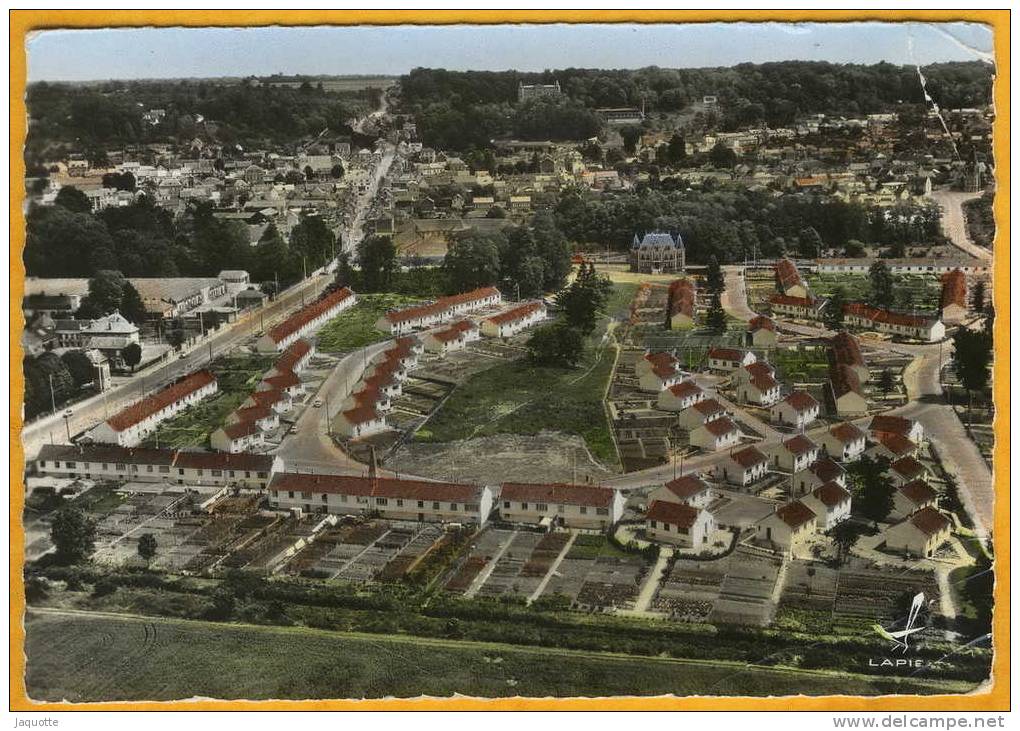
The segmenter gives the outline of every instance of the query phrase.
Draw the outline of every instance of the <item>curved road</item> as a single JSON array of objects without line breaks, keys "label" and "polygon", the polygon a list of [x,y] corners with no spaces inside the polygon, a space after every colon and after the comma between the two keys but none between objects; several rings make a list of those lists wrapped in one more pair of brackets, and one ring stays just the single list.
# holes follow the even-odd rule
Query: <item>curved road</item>
[{"label": "curved road", "polygon": [[952,244],[970,256],[980,259],[990,264],[993,257],[991,250],[973,243],[968,234],[963,206],[966,202],[981,197],[982,193],[967,193],[943,189],[933,192],[931,197],[940,207],[942,211],[942,224],[944,233],[950,240]]}]

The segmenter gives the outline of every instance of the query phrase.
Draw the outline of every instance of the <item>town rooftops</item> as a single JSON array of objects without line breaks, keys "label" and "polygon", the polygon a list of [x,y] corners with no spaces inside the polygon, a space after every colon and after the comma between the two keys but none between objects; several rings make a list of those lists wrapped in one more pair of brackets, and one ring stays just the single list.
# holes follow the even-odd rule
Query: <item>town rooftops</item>
[{"label": "town rooftops", "polygon": [[749,469],[757,465],[768,462],[768,457],[754,446],[749,446],[734,452],[730,455],[731,459],[745,469]]},{"label": "town rooftops", "polygon": [[951,522],[935,508],[930,506],[920,509],[908,518],[910,523],[927,536],[932,536],[947,529]]},{"label": "town rooftops", "polygon": [[646,519],[658,521],[688,529],[693,526],[697,518],[699,510],[685,504],[657,500],[652,502],[646,513]]},{"label": "town rooftops", "polygon": [[675,355],[669,352],[663,352],[647,353],[643,356],[644,360],[649,362],[652,366],[661,366],[663,365],[676,367],[679,362]]},{"label": "town rooftops", "polygon": [[709,485],[705,481],[694,475],[686,475],[666,483],[664,487],[681,499],[688,499],[709,489]]},{"label": "town rooftops", "polygon": [[865,439],[865,433],[859,428],[851,422],[842,422],[831,427],[829,433],[845,445]]},{"label": "town rooftops", "polygon": [[775,331],[776,327],[774,322],[771,318],[760,315],[751,319],[748,324],[748,330],[751,332],[762,330]]},{"label": "town rooftops", "polygon": [[784,448],[792,454],[797,455],[805,454],[813,450],[817,450],[817,446],[814,442],[804,435],[800,434],[793,437],[783,442]]},{"label": "town rooftops", "polygon": [[753,378],[760,377],[773,377],[775,372],[772,366],[765,362],[761,361],[756,361],[756,362],[746,366],[744,366],[744,370]]},{"label": "town rooftops", "polygon": [[860,380],[856,373],[851,366],[841,363],[837,363],[830,366],[829,373],[829,378],[833,394],[837,399],[849,393],[855,393],[863,396]]},{"label": "town rooftops", "polygon": [[599,508],[608,508],[612,503],[615,493],[613,489],[604,487],[555,483],[546,484],[528,483],[503,483],[501,487],[500,498],[519,502],[565,504]]},{"label": "town rooftops", "polygon": [[238,439],[258,433],[262,431],[255,421],[249,421],[241,420],[231,424],[227,424],[222,427],[223,432],[232,440]]},{"label": "town rooftops", "polygon": [[785,397],[784,402],[798,413],[805,413],[819,406],[817,400],[812,396],[806,392],[802,391],[793,391]]},{"label": "town rooftops", "polygon": [[216,382],[215,376],[207,370],[201,370],[190,374],[179,381],[133,404],[110,418],[106,422],[111,429],[118,432],[126,430],[185,398],[196,391]]},{"label": "town rooftops", "polygon": [[519,305],[501,313],[488,317],[487,321],[496,325],[500,325],[519,321],[524,319],[539,311],[544,306],[542,302],[529,302]]},{"label": "town rooftops", "polygon": [[248,453],[190,452],[162,449],[120,447],[111,445],[93,444],[89,445],[43,445],[37,457],[37,461],[50,461],[54,460],[117,464],[158,465],[188,468],[239,470],[267,472],[272,468],[274,456]]},{"label": "town rooftops", "polygon": [[311,343],[304,338],[300,338],[288,346],[275,361],[274,365],[278,370],[285,371],[293,371],[304,357],[308,355],[312,348]]},{"label": "town rooftops", "polygon": [[942,283],[942,287],[940,300],[942,309],[955,304],[966,309],[967,304],[966,300],[967,290],[966,277],[960,269],[955,269],[944,274],[941,279]]},{"label": "town rooftops", "polygon": [[274,342],[279,343],[294,333],[299,331],[309,323],[355,295],[349,288],[344,288],[334,291],[316,301],[311,303],[268,331],[268,335]]},{"label": "town rooftops", "polygon": [[879,441],[882,445],[896,456],[901,457],[909,455],[918,448],[910,439],[899,434],[889,433],[881,433],[879,437]]},{"label": "town rooftops", "polygon": [[936,499],[937,495],[936,491],[924,481],[920,479],[915,479],[901,486],[898,491],[915,505],[925,505],[932,502]]},{"label": "town rooftops", "polygon": [[845,502],[851,498],[850,493],[837,482],[833,481],[829,481],[815,489],[812,493],[822,504],[829,508],[833,508]]},{"label": "town rooftops", "polygon": [[911,480],[922,477],[927,471],[923,464],[910,455],[896,460],[890,464],[890,468],[898,474],[906,479]]},{"label": "town rooftops", "polygon": [[818,301],[810,297],[798,297],[777,293],[770,296],[769,300],[770,304],[774,305],[789,306],[810,309],[814,309]]},{"label": "town rooftops", "polygon": [[269,486],[270,490],[336,494],[367,497],[384,497],[398,499],[465,502],[477,500],[482,490],[480,486],[465,484],[373,477],[287,473],[276,473]]},{"label": "town rooftops", "polygon": [[800,501],[798,500],[786,504],[780,507],[776,511],[776,515],[791,528],[795,529],[807,523],[816,519],[815,513]]},{"label": "town rooftops", "polygon": [[265,405],[257,405],[250,407],[237,409],[233,412],[239,421],[255,421],[272,416],[273,412],[269,406]]}]

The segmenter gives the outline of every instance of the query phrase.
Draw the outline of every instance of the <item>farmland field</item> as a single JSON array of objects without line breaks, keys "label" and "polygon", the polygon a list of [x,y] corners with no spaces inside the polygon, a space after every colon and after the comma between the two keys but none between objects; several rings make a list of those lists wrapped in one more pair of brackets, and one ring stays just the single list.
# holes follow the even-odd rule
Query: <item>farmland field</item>
[{"label": "farmland field", "polygon": [[971,685],[908,678],[896,679],[844,674],[789,671],[724,663],[696,662],[600,653],[517,647],[503,644],[335,633],[301,628],[277,628],[98,614],[33,611],[26,620],[27,690],[31,699],[70,702],[179,699],[197,696],[228,699],[265,699],[414,697],[423,694],[448,697],[455,693],[485,696],[712,695],[857,694],[967,692]]},{"label": "farmland field", "polygon": [[319,330],[317,337],[317,348],[325,352],[345,352],[388,339],[393,336],[376,329],[375,324],[380,317],[390,310],[405,307],[419,300],[395,294],[358,294],[358,303],[327,323]]},{"label": "farmland field", "polygon": [[[583,436],[592,454],[603,463],[616,464],[617,458],[603,408],[603,396],[612,371],[614,356],[613,349],[602,340],[608,318],[603,318],[602,323],[587,340],[585,354],[577,369],[532,366],[523,360],[500,364],[472,376],[458,386],[429,423],[428,440],[444,442],[503,433],[535,435],[544,430],[560,431]],[[614,315],[625,308],[634,294],[636,286],[616,284],[605,311]]]}]

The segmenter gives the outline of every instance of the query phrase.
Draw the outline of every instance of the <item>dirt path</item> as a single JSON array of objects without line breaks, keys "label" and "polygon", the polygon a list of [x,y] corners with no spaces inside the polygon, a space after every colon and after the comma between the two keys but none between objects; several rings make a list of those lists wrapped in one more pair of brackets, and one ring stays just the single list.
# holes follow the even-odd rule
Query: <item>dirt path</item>
[{"label": "dirt path", "polygon": [[932,199],[942,208],[942,224],[944,232],[954,246],[970,256],[983,260],[990,263],[992,259],[992,252],[985,248],[973,243],[968,234],[963,206],[968,201],[981,197],[982,193],[968,193],[945,190],[939,190],[932,193]]}]

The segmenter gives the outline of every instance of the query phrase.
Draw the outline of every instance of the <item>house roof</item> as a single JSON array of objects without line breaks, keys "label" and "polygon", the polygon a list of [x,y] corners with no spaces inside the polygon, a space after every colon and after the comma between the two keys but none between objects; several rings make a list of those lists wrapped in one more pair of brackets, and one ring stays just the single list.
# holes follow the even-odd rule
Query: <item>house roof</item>
[{"label": "house roof", "polygon": [[377,420],[381,418],[379,414],[373,406],[358,406],[342,412],[344,419],[349,423],[353,425],[361,424]]},{"label": "house roof", "polygon": [[931,328],[939,319],[922,316],[899,313],[871,306],[864,303],[848,303],[844,305],[844,313],[876,323],[883,323],[916,328]]},{"label": "house roof", "polygon": [[708,352],[709,359],[722,360],[732,362],[741,362],[745,356],[746,352],[738,349],[721,347],[711,347]]},{"label": "house roof", "polygon": [[700,478],[694,475],[685,475],[664,484],[664,487],[681,499],[687,499],[710,489],[708,484]]},{"label": "house roof", "polygon": [[228,469],[267,472],[272,468],[274,457],[267,455],[244,453],[231,454],[218,452],[185,452],[163,449],[135,448],[127,448],[110,445],[93,444],[89,445],[43,445],[36,459],[41,461],[62,460],[74,460],[101,463],[148,464],[189,468]]},{"label": "house roof", "polygon": [[761,393],[765,393],[779,387],[779,383],[770,375],[760,375],[751,377],[750,384],[752,385]]},{"label": "house roof", "polygon": [[909,522],[926,535],[931,536],[935,535],[949,527],[950,521],[935,508],[930,506],[920,509],[908,518]]},{"label": "house roof", "polygon": [[831,356],[834,362],[857,367],[865,365],[858,341],[854,336],[842,330],[829,340]]},{"label": "house roof", "polygon": [[118,432],[123,431],[141,422],[168,407],[182,400],[196,391],[216,382],[215,376],[207,370],[203,370],[192,373],[175,383],[142,400],[135,403],[108,419],[106,423],[112,429]]},{"label": "house roof", "polygon": [[682,399],[703,393],[703,390],[692,381],[685,381],[671,386],[667,389],[676,398]]},{"label": "house roof", "polygon": [[775,266],[775,274],[777,282],[782,290],[786,290],[794,286],[803,284],[800,274],[794,262],[787,258],[783,258],[778,261]]},{"label": "house roof", "polygon": [[262,382],[267,384],[273,389],[282,389],[299,385],[301,382],[297,375],[290,371],[285,371],[284,373],[275,376],[263,377]]},{"label": "house roof", "polygon": [[841,363],[830,365],[829,372],[829,380],[834,397],[838,399],[847,394],[854,393],[863,396],[863,392],[860,381],[858,376],[851,366]]},{"label": "house roof", "polygon": [[790,527],[795,529],[807,523],[816,519],[816,514],[799,500],[785,504],[776,510],[776,515],[785,523]]},{"label": "house roof", "polygon": [[936,491],[924,481],[920,479],[915,479],[901,486],[899,490],[906,498],[916,505],[924,505],[932,502],[936,499],[937,495]]},{"label": "house roof", "polygon": [[826,457],[821,457],[814,462],[807,468],[823,482],[828,482],[836,479],[844,475],[846,471],[842,466],[830,458]]},{"label": "house roof", "polygon": [[290,400],[290,397],[283,391],[279,389],[272,389],[263,391],[255,391],[248,396],[257,405],[263,405],[270,406],[280,402]]},{"label": "house roof", "polygon": [[665,366],[676,367],[679,362],[675,355],[669,352],[648,352],[642,358],[653,366]]},{"label": "house roof", "polygon": [[271,417],[274,413],[269,406],[263,404],[250,407],[237,409],[233,412],[239,421],[254,421]]},{"label": "house roof", "polygon": [[751,377],[761,377],[765,376],[770,377],[774,376],[775,371],[773,367],[767,363],[762,361],[757,361],[743,367],[743,368]]},{"label": "house roof", "polygon": [[784,448],[792,454],[799,455],[807,453],[818,448],[812,440],[802,434],[799,434],[783,442]]},{"label": "house roof", "polygon": [[499,297],[500,293],[498,289],[494,287],[484,287],[473,290],[449,296],[442,297],[437,300],[437,304],[444,305],[448,307],[452,307],[457,305],[470,303],[493,297]]},{"label": "house roof", "polygon": [[814,408],[818,408],[819,405],[816,399],[806,392],[802,391],[793,391],[785,397],[784,402],[799,413],[804,413],[809,411]]},{"label": "house roof", "polygon": [[762,329],[775,332],[776,328],[774,321],[768,317],[759,315],[751,319],[748,324],[748,329],[751,333]]},{"label": "house roof", "polygon": [[810,297],[796,297],[778,293],[770,296],[769,300],[770,304],[790,306],[813,309],[817,306],[817,300]]},{"label": "house roof", "polygon": [[221,429],[227,436],[230,440],[235,440],[258,433],[262,430],[255,421],[250,421],[242,420],[233,423],[224,425]]},{"label": "house roof", "polygon": [[700,511],[697,509],[685,504],[656,500],[651,503],[646,514],[646,519],[654,520],[688,529],[694,525]]},{"label": "house roof", "polygon": [[378,404],[386,401],[387,397],[382,393],[378,387],[372,386],[366,386],[361,389],[353,393],[352,397],[358,406],[369,406],[374,407]]},{"label": "house roof", "polygon": [[711,416],[725,411],[724,407],[715,399],[705,399],[689,407],[696,410],[704,416]]},{"label": "house roof", "polygon": [[496,325],[501,325],[522,320],[536,312],[544,308],[544,303],[536,301],[526,303],[487,318],[487,321]]},{"label": "house roof", "polygon": [[892,415],[885,415],[881,414],[873,417],[869,425],[870,432],[883,432],[899,434],[905,436],[909,434],[913,426],[913,421],[903,417]]},{"label": "house roof", "polygon": [[942,286],[940,302],[943,309],[951,305],[956,305],[966,308],[967,304],[966,300],[967,292],[967,288],[966,277],[960,269],[954,269],[942,275]]},{"label": "house roof", "polygon": [[730,456],[731,459],[745,469],[749,469],[759,464],[768,462],[767,456],[754,446],[749,446],[734,452]]},{"label": "house roof", "polygon": [[911,454],[916,451],[917,447],[911,440],[899,434],[885,433],[881,433],[879,437],[879,442],[887,449],[895,455],[900,457]]},{"label": "house roof", "polygon": [[477,500],[483,488],[479,486],[466,484],[397,479],[391,478],[289,473],[276,473],[269,487],[273,490],[295,491],[418,500],[436,500],[466,502]]},{"label": "house roof", "polygon": [[836,481],[828,481],[814,490],[811,494],[828,508],[833,508],[846,502],[851,499],[850,493]]},{"label": "house roof", "polygon": [[865,433],[859,428],[851,422],[842,422],[831,427],[829,433],[844,444],[848,444],[865,439]]},{"label": "house roof", "polygon": [[687,279],[679,279],[673,281],[668,287],[667,309],[670,316],[681,314],[693,318],[696,307],[696,291],[692,282]]},{"label": "house roof", "polygon": [[703,425],[710,433],[717,437],[721,437],[739,430],[736,425],[729,417],[724,416],[707,422]]},{"label": "house roof", "polygon": [[310,322],[354,296],[354,293],[346,287],[330,293],[316,301],[311,303],[268,331],[270,339],[278,343],[282,341],[305,326]]},{"label": "house roof", "polygon": [[615,490],[604,487],[558,483],[543,484],[535,483],[507,483],[501,484],[500,499],[528,502],[563,504],[602,508],[607,508],[611,505],[615,495]]},{"label": "house roof", "polygon": [[310,342],[304,338],[300,338],[288,346],[275,361],[274,366],[277,370],[284,371],[294,371],[298,363],[311,352],[312,346]]},{"label": "house roof", "polygon": [[907,456],[896,460],[890,464],[890,469],[894,471],[901,476],[910,479],[920,477],[927,473],[925,466],[915,458],[911,456]]}]

